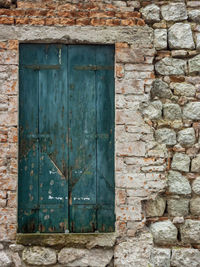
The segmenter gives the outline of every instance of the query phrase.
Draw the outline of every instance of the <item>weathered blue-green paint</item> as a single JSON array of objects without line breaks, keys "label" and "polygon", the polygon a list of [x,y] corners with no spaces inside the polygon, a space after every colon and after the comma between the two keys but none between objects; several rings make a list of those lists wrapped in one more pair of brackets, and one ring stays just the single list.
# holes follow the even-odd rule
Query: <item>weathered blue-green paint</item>
[{"label": "weathered blue-green paint", "polygon": [[19,232],[64,232],[68,229],[72,232],[114,232],[114,103],[114,50],[112,46],[67,45],[35,45],[25,44],[20,46],[20,109],[19,122],[20,126],[19,165]]}]

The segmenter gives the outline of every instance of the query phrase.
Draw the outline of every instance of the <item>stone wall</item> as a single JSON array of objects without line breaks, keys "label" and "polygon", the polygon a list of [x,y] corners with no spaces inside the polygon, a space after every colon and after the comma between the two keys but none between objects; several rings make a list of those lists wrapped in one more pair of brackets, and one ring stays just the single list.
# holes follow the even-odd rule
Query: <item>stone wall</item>
[{"label": "stone wall", "polygon": [[[200,267],[200,92],[200,1],[116,1],[112,0],[92,1],[70,0],[29,1],[0,1],[0,51],[0,165],[0,266],[88,266],[189,267]],[[80,236],[75,238],[70,235],[54,236],[16,236],[17,220],[16,216],[17,208],[16,192],[17,188],[17,141],[18,91],[18,46],[20,42],[46,42],[116,44],[116,75],[115,79],[116,103],[115,147],[116,155],[115,165],[116,201],[116,233],[111,236],[103,235],[86,237]],[[23,245],[16,244],[16,240]]]}]

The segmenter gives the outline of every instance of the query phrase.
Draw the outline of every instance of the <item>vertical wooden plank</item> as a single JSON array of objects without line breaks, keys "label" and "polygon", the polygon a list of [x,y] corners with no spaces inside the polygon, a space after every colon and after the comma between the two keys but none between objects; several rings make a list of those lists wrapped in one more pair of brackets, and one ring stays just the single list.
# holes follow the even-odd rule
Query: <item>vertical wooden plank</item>
[{"label": "vertical wooden plank", "polygon": [[[68,228],[68,102],[67,79],[67,46],[51,45],[45,45],[41,51],[41,64],[47,66],[39,71],[39,167],[39,203],[40,207],[39,216],[39,224],[40,232],[65,232]],[[56,69],[58,65],[60,69]]]},{"label": "vertical wooden plank", "polygon": [[69,45],[69,61],[68,65],[69,75],[69,125],[69,151],[70,155],[69,162],[70,172],[69,176],[70,204],[70,232],[93,232],[96,228],[96,148],[96,107],[95,103],[96,99],[95,90],[95,72],[89,68],[95,65],[95,46],[75,45],[73,46]]},{"label": "vertical wooden plank", "polygon": [[113,232],[115,219],[114,212],[114,198],[115,194],[114,177],[114,46],[96,46],[96,63],[98,67],[96,73],[96,81],[97,103],[97,201],[98,205],[97,214],[97,227],[100,232]]},{"label": "vertical wooden plank", "polygon": [[20,56],[19,61],[19,128],[19,159],[18,172],[19,176],[18,181],[18,232],[36,232],[38,229],[38,141],[37,137],[38,131],[38,71],[26,68],[26,64],[32,64],[38,61],[37,50],[34,45],[25,45],[21,44],[19,52]]}]

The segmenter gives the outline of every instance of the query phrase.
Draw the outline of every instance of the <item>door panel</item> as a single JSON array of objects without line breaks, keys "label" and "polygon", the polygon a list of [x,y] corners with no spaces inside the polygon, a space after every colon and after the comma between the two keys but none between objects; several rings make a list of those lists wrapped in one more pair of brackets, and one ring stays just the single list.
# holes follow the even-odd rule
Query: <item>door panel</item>
[{"label": "door panel", "polygon": [[105,232],[114,231],[114,223],[115,219],[114,212],[114,48],[110,46],[88,45],[68,45],[25,44],[20,46],[20,89],[19,138],[19,195],[18,228],[20,232],[40,232],[47,233],[64,232],[68,229],[72,232],[79,232],[83,233],[96,231]]}]

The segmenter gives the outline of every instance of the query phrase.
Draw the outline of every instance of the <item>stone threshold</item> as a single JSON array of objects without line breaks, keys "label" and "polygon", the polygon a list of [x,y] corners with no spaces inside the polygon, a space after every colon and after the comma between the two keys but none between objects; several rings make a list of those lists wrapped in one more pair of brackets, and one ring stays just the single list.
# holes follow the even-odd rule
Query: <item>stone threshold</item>
[{"label": "stone threshold", "polygon": [[62,233],[48,234],[39,233],[29,234],[24,234],[18,233],[16,236],[16,242],[17,244],[21,244],[27,246],[43,246],[52,247],[60,249],[64,247],[85,248],[92,249],[90,248],[99,247],[110,248],[114,246],[116,241],[117,235],[116,233],[88,233],[84,234],[80,233],[81,234],[72,233],[66,234]]}]

